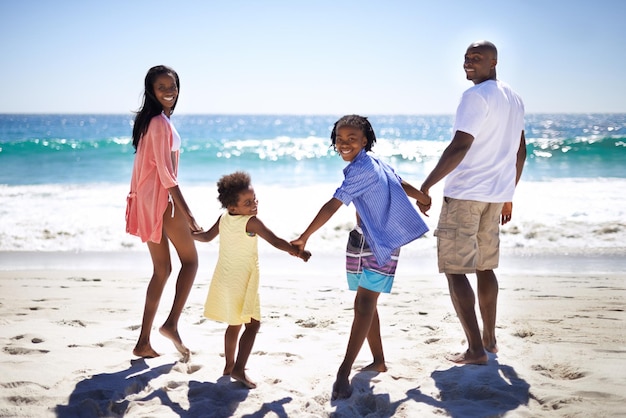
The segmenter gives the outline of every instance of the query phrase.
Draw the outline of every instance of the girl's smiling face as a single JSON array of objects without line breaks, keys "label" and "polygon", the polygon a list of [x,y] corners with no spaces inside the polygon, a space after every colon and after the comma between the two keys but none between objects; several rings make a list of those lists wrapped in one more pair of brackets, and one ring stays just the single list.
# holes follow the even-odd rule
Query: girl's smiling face
[{"label": "girl's smiling face", "polygon": [[335,147],[337,151],[341,156],[344,161],[351,162],[359,154],[361,150],[365,148],[367,144],[367,139],[363,131],[358,128],[350,126],[345,126],[338,128],[336,134]]},{"label": "girl's smiling face", "polygon": [[254,190],[251,185],[248,189],[243,191],[239,193],[237,205],[232,205],[228,207],[228,212],[232,215],[256,215],[258,208],[258,201],[255,194]]}]

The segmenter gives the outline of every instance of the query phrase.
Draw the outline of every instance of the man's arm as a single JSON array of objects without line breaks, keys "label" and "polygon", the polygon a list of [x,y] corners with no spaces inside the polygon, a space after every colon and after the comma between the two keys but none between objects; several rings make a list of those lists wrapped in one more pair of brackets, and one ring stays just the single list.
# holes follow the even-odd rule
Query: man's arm
[{"label": "man's arm", "polygon": [[520,143],[517,154],[516,167],[516,186],[520,179],[524,165],[527,155],[525,136],[524,131],[522,131],[521,136]]},{"label": "man's arm", "polygon": [[428,195],[429,193],[429,189],[446,176],[459,165],[469,150],[474,139],[473,135],[460,131],[456,131],[451,143],[447,146],[434,169],[433,169],[424,182],[421,187],[421,191]]}]

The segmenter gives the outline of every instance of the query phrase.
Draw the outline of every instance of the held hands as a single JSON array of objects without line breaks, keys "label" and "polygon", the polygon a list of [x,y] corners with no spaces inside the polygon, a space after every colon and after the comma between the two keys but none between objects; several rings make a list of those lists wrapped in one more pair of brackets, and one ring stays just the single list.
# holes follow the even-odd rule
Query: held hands
[{"label": "held hands", "polygon": [[195,218],[191,217],[188,222],[191,232],[195,234],[198,233],[204,232],[202,227],[199,226],[196,221]]},{"label": "held hands", "polygon": [[426,190],[427,191],[422,191],[423,197],[421,197],[422,202],[418,199],[416,199],[416,203],[419,209],[426,217],[430,216],[426,213],[430,210],[432,202],[432,198],[428,195],[428,191]]},{"label": "held hands", "polygon": [[310,251],[305,250],[306,240],[302,239],[302,237],[299,237],[299,238],[290,242],[291,245],[297,248],[298,252],[294,255],[302,259],[306,262],[307,262],[311,255]]},{"label": "held hands", "polygon": [[311,254],[309,251],[303,250],[297,254],[297,257],[301,258],[304,262],[307,262],[311,256]]},{"label": "held hands", "polygon": [[512,202],[505,202],[503,205],[501,213],[500,220],[501,225],[504,225],[510,221],[512,217]]}]

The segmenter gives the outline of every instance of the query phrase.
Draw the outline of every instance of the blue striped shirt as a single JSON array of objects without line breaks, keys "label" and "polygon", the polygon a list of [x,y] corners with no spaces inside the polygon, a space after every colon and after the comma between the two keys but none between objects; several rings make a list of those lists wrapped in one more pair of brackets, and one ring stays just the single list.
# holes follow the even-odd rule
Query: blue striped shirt
[{"label": "blue striped shirt", "polygon": [[341,186],[336,190],[334,197],[347,206],[352,202],[361,219],[361,227],[366,240],[373,252],[378,263],[382,265],[389,261],[393,250],[402,246],[418,238],[427,232],[428,228],[409,199],[401,184],[401,179],[390,166],[362,150],[343,170],[345,178]]}]

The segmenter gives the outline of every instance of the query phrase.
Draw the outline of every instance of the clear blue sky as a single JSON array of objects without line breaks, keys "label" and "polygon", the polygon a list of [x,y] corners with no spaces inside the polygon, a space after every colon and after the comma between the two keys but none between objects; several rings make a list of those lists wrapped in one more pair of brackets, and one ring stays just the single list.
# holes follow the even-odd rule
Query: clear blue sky
[{"label": "clear blue sky", "polygon": [[351,0],[264,0],[180,1],[0,0],[0,37],[2,94],[0,113],[126,113],[139,108],[146,69],[157,64],[171,65],[182,77],[178,113],[405,114],[454,114],[460,93],[472,84],[463,77],[462,60],[467,44],[479,39],[489,39],[499,47],[498,77],[512,85],[525,99],[527,112],[626,112],[626,1],[534,0],[485,1]]}]

